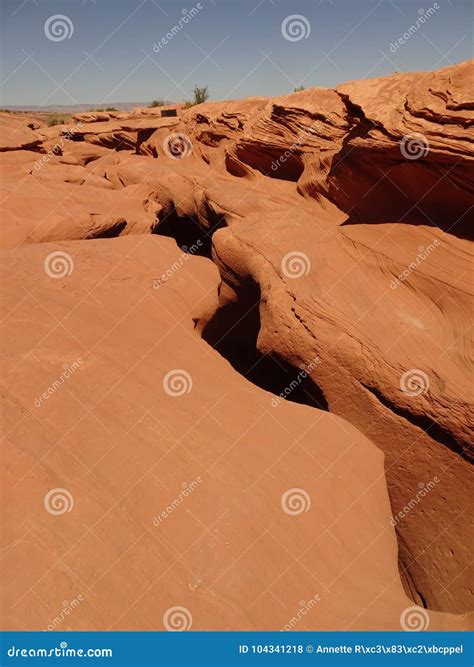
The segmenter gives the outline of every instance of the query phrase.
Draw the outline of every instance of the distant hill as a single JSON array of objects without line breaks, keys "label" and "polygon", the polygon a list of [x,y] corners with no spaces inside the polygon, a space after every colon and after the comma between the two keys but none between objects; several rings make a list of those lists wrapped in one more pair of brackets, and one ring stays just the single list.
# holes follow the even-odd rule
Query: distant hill
[{"label": "distant hill", "polygon": [[[113,107],[118,110],[128,111],[136,107],[147,107],[151,102],[146,102],[140,101],[138,102],[109,102],[101,104],[87,104],[65,105],[49,105],[45,106],[25,105],[2,105],[2,109],[7,109],[13,111],[18,111],[40,113],[42,112],[47,113],[54,112],[68,114],[72,114],[84,111],[88,111],[98,109],[104,109],[108,107]],[[172,104],[172,102],[165,101],[165,104]]]}]

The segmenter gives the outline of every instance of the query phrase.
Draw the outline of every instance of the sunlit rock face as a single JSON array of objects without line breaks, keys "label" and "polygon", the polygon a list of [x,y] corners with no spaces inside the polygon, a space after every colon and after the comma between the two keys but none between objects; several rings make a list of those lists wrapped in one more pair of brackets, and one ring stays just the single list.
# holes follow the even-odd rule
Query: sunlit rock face
[{"label": "sunlit rock face", "polygon": [[[472,342],[473,112],[471,62],[433,72],[406,74],[343,84],[334,90],[313,88],[282,97],[205,103],[169,116],[156,109],[82,114],[51,128],[39,116],[0,113],[3,188],[4,393],[7,438],[2,476],[8,500],[2,537],[6,564],[4,627],[40,629],[80,592],[85,599],[68,618],[70,629],[162,629],[165,610],[179,605],[190,611],[193,629],[282,629],[298,617],[297,629],[399,629],[403,613],[416,603],[431,630],[467,628],[466,612],[473,607],[469,547],[472,489]],[[48,492],[59,489],[67,510],[51,505]],[[25,576],[14,575],[19,561]]]}]

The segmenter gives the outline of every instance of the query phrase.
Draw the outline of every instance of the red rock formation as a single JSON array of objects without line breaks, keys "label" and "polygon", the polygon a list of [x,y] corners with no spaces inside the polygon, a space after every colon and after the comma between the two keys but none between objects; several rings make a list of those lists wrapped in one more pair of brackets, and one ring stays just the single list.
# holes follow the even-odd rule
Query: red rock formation
[{"label": "red rock formation", "polygon": [[[8,384],[7,423],[11,428],[7,476],[18,497],[7,523],[4,546],[7,562],[36,561],[27,581],[9,577],[8,627],[40,626],[40,620],[82,586],[90,597],[73,624],[74,629],[104,627],[144,629],[174,603],[193,609],[193,629],[277,629],[294,617],[300,601],[319,593],[321,600],[295,629],[396,629],[409,599],[430,609],[461,614],[472,608],[469,540],[472,442],[469,416],[472,412],[471,339],[472,305],[470,228],[472,217],[473,106],[469,62],[432,73],[406,74],[341,85],[335,90],[313,89],[278,98],[203,104],[162,120],[150,109],[74,127],[23,129],[4,156],[5,218],[2,241],[7,266]],[[49,487],[70,485],[80,509],[80,523],[54,524],[38,503]],[[58,367],[83,353],[86,363],[69,387],[39,409],[32,406],[45,377],[54,379]],[[179,510],[154,531],[151,508],[167,505],[182,482],[202,474],[207,483],[190,498],[189,512]],[[314,509],[292,522],[279,505],[283,493],[294,487],[307,489]],[[173,367],[191,374],[194,390],[178,400],[162,394],[162,377]],[[43,271],[45,256],[60,251],[73,259],[74,271],[57,281]],[[430,629],[465,627],[465,619],[429,611]],[[170,236],[193,253],[213,258],[221,277],[209,260],[180,255],[170,240],[142,237],[150,232]],[[214,346],[250,383],[207,346]],[[123,587],[122,569],[130,574],[130,589]],[[103,238],[125,234],[142,235],[125,240]],[[32,603],[34,595],[42,599],[42,613]],[[381,449],[391,507],[387,503]]]}]

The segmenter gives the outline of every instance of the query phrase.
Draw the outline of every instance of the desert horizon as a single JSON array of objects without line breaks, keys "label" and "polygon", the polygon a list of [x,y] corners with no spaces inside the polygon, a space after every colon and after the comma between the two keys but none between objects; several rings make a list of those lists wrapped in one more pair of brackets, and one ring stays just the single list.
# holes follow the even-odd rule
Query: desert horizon
[{"label": "desert horizon", "polygon": [[[0,112],[3,391],[1,630],[5,633],[72,633],[267,632],[334,633],[400,633],[394,644],[447,637],[472,638],[472,402],[474,123],[472,37],[463,36],[470,3],[438,2],[420,11],[410,2],[203,2],[184,8],[173,2],[83,2],[8,0],[4,8],[7,74]],[[30,43],[24,62],[19,26]],[[129,97],[149,102],[111,102]],[[78,104],[79,97],[103,102]]]},{"label": "desert horizon", "polygon": [[[2,107],[2,111],[13,112],[25,112],[40,113],[65,112],[78,113],[92,111],[106,111],[106,107],[117,107],[117,110],[131,111],[135,108],[151,108],[154,101],[152,98],[147,101],[135,102],[127,100],[113,101],[105,103],[100,101],[90,102],[77,102],[69,104],[52,104],[48,105],[22,104],[6,104]],[[185,103],[187,100],[169,100],[162,96],[158,95],[159,106],[178,106]],[[243,96],[231,99],[210,97],[205,101],[216,102],[238,102],[251,97],[259,97],[258,95],[250,96]],[[384,76],[403,74],[414,74],[425,75],[430,71],[436,70],[404,71],[395,70]],[[272,95],[275,97],[287,95],[293,92],[299,92],[299,87],[292,90],[287,90],[283,89],[278,95]],[[333,88],[337,88],[338,86],[359,79],[341,80]],[[380,78],[380,76],[362,76],[360,80],[370,80]],[[324,86],[312,85],[308,85],[308,88],[324,88]],[[301,90],[306,89],[302,85]],[[189,97],[193,97],[190,93]]]}]

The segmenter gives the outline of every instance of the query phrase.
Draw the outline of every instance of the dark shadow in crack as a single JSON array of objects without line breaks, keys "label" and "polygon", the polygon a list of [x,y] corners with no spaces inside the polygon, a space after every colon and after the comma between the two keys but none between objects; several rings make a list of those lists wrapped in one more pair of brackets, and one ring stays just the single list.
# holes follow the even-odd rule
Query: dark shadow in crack
[{"label": "dark shadow in crack", "polygon": [[215,216],[215,219],[209,221],[209,228],[205,229],[200,223],[197,217],[189,215],[180,216],[173,206],[169,211],[163,212],[159,215],[156,223],[152,229],[152,233],[169,237],[174,238],[177,244],[183,251],[195,255],[211,258],[212,244],[212,235],[216,230],[226,226],[224,219],[219,216]]},{"label": "dark shadow in crack", "polygon": [[[458,455],[469,463],[474,463],[473,452],[469,450],[467,445],[462,442],[458,442],[453,435],[439,424],[426,415],[416,414],[398,405],[391,401],[380,391],[376,388],[365,383],[361,383],[363,387],[367,390],[385,407],[391,412],[424,431],[429,437],[450,449],[454,453]],[[368,437],[371,437],[370,428],[368,432]]]},{"label": "dark shadow in crack", "polygon": [[328,404],[320,388],[313,382],[304,369],[295,367],[274,353],[266,354],[259,351],[257,347],[258,336],[260,329],[260,287],[249,277],[239,285],[237,300],[220,307],[202,331],[203,339],[229,361],[234,368],[249,381],[269,392],[287,400],[328,411]]},{"label": "dark shadow in crack", "polygon": [[[230,362],[233,367],[249,381],[281,398],[327,411],[328,404],[320,387],[312,381],[304,367],[298,368],[274,353],[266,354],[258,350],[257,343],[261,324],[260,319],[260,287],[252,278],[238,281],[238,285],[235,289],[236,300],[220,307],[201,331],[202,338]],[[215,231],[226,226],[225,217],[217,214],[208,206],[206,212],[207,228],[203,227],[196,215],[179,215],[173,205],[167,210],[161,211],[153,228],[152,233],[173,238],[181,249],[191,254],[212,258],[212,236]]]}]

